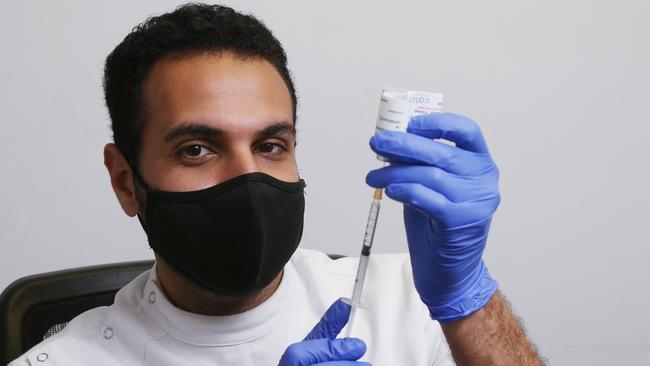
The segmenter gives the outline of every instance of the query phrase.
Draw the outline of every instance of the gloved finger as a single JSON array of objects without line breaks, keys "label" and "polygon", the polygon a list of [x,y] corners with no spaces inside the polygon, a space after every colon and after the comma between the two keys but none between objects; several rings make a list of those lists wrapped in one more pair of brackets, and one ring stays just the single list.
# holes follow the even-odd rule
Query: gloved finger
[{"label": "gloved finger", "polygon": [[458,224],[455,219],[463,216],[457,215],[455,204],[448,200],[445,196],[418,183],[395,183],[387,186],[385,191],[387,196],[397,201],[414,207],[445,227],[452,227]]},{"label": "gloved finger", "polygon": [[314,366],[372,366],[372,364],[367,362],[351,361],[336,361],[332,362],[328,362],[320,363]]},{"label": "gloved finger", "polygon": [[421,136],[434,139],[439,138],[445,139],[454,142],[458,148],[479,153],[489,153],[488,148],[480,128],[476,122],[466,117],[450,113],[438,113],[436,114],[426,114],[413,117],[410,121],[407,131]]},{"label": "gloved finger", "polygon": [[417,135],[409,133],[390,131],[386,131],[374,135],[370,140],[370,146],[376,153],[388,158],[393,162],[436,166],[450,173],[458,175],[474,175],[486,169],[489,165],[493,164],[489,154],[474,153]]},{"label": "gloved finger", "polygon": [[451,203],[445,196],[440,193],[430,189],[419,183],[395,183],[387,186],[385,190],[387,196],[395,200],[405,204],[414,206],[431,216],[441,216],[449,214]]},{"label": "gloved finger", "polygon": [[351,310],[351,306],[340,299],[338,299],[327,310],[320,320],[306,337],[305,340],[325,338],[330,339],[334,339],[340,332],[347,323]]},{"label": "gloved finger", "polygon": [[366,351],[366,346],[364,342],[357,338],[343,338],[341,339],[314,339],[297,343],[290,345],[280,359],[279,366],[306,366],[331,361],[357,361]]},{"label": "gloved finger", "polygon": [[390,184],[399,183],[418,183],[442,194],[450,201],[455,202],[472,199],[481,188],[481,183],[471,179],[466,179],[446,172],[439,168],[430,166],[398,165],[392,165],[369,172],[366,178],[367,184],[375,188],[384,188]]},{"label": "gloved finger", "polygon": [[440,193],[430,189],[418,183],[395,183],[387,186],[385,191],[387,196],[397,201],[415,208],[432,219],[444,229],[458,227],[484,220],[494,212],[499,203],[499,194],[487,196],[479,201],[472,201],[460,203],[451,202]]},{"label": "gloved finger", "polygon": [[481,175],[469,177],[458,176],[447,172],[437,167],[416,165],[404,165],[394,164],[389,166],[374,170],[368,173],[366,180],[367,184],[375,188],[384,188],[390,184],[399,183],[419,183],[429,188],[442,194],[449,200],[456,203],[473,200],[478,200],[498,193],[498,182],[499,172],[495,165],[493,165],[494,169],[484,171]]}]

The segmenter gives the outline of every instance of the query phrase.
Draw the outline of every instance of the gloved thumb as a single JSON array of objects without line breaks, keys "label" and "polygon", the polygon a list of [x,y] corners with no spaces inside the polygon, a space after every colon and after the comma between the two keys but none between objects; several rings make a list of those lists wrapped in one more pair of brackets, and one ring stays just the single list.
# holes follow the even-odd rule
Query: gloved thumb
[{"label": "gloved thumb", "polygon": [[[280,359],[279,366],[302,366],[328,364],[333,361],[337,365],[349,364],[344,361],[357,361],[366,351],[366,345],[362,340],[354,338],[344,338],[342,339],[316,339],[308,340],[290,345]],[[349,363],[356,366],[367,365],[366,363]]]},{"label": "gloved thumb", "polygon": [[306,337],[305,340],[320,339],[335,339],[336,337],[347,323],[350,316],[351,306],[343,301],[342,299],[337,299],[328,309],[316,325]]}]

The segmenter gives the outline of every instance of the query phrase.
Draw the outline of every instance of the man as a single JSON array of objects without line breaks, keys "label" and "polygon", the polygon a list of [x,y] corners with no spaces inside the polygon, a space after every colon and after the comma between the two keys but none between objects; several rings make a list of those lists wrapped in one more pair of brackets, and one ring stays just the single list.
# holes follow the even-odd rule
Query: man
[{"label": "man", "polygon": [[[193,4],[150,19],[133,30],[107,58],[104,88],[115,140],[105,147],[104,156],[113,189],[126,215],[139,217],[156,257],[156,265],[117,293],[114,305],[89,311],[74,319],[65,330],[41,343],[11,364],[16,365],[317,365],[451,365],[453,360],[460,365],[530,365],[542,363],[501,296],[481,259],[491,218],[499,203],[498,172],[476,123],[453,114],[430,115],[411,120],[408,133],[384,133],[371,138],[371,149],[392,161],[390,166],[369,173],[367,181],[371,186],[386,188],[386,195],[403,203],[410,255],[375,255],[371,260],[367,284],[351,338],[336,338],[349,319],[350,306],[337,298],[351,291],[356,267],[355,258],[332,260],[322,253],[297,249],[302,233],[304,198],[295,158],[296,98],[284,51],[272,34],[256,19],[224,7]],[[433,141],[442,137],[456,143],[455,147]]]}]

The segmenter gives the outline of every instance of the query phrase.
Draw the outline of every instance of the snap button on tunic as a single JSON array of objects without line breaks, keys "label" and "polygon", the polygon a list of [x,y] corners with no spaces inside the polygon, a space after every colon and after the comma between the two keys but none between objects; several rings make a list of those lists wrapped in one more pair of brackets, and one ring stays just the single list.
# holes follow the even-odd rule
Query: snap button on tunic
[{"label": "snap button on tunic", "polygon": [[109,327],[108,327],[104,329],[103,334],[104,338],[106,339],[110,339],[113,337],[114,333],[114,332],[113,328]]}]

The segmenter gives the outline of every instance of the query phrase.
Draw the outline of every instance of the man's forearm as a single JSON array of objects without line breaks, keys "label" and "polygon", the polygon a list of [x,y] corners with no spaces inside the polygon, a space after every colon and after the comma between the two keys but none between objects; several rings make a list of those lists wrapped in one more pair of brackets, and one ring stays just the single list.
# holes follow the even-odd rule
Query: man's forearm
[{"label": "man's forearm", "polygon": [[544,362],[537,352],[535,348],[528,340],[520,322],[514,317],[506,300],[497,292],[484,307],[466,318],[450,323],[441,325],[455,361],[459,366],[478,365],[544,365]]}]

